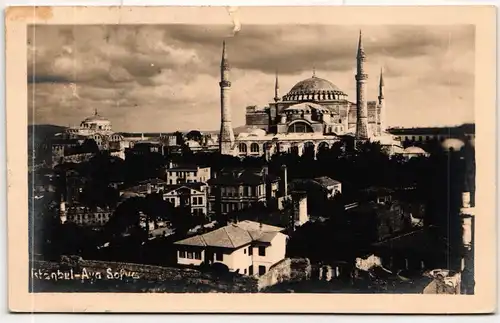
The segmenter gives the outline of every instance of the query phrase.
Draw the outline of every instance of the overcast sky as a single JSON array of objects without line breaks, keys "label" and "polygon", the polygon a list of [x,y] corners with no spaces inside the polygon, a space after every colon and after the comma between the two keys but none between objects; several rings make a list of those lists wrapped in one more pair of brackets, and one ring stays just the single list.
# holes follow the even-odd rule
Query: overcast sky
[{"label": "overcast sky", "polygon": [[110,119],[115,131],[160,132],[195,129],[206,130],[218,129],[220,117],[219,70],[222,40],[226,37],[231,71],[232,90],[231,94],[233,127],[244,125],[245,106],[252,105],[264,106],[274,98],[274,74],[278,69],[281,95],[286,94],[296,82],[311,76],[315,66],[317,76],[330,81],[348,94],[350,100],[355,101],[355,59],[359,28],[363,29],[365,51],[367,56],[366,69],[369,75],[368,88],[368,100],[376,100],[380,67],[384,68],[387,125],[392,126],[418,126],[451,125],[474,121],[474,26],[308,26],[304,25],[274,26],[245,25],[237,35],[230,38],[232,26],[157,25],[153,26],[37,26],[28,31],[28,95],[30,123],[44,124],[75,125],[98,109],[100,114]]}]

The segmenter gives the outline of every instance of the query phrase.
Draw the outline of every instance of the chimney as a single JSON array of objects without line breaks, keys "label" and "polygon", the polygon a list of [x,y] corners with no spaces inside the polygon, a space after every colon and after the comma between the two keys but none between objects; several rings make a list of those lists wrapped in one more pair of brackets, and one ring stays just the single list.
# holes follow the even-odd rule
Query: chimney
[{"label": "chimney", "polygon": [[298,219],[299,225],[303,225],[305,223],[309,221],[308,216],[307,201],[307,197],[305,194],[303,195],[298,196]]},{"label": "chimney", "polygon": [[462,208],[469,208],[471,207],[470,200],[470,192],[463,192],[462,195]]},{"label": "chimney", "polygon": [[287,196],[288,194],[288,186],[287,171],[287,167],[286,165],[282,165],[282,169],[283,175],[282,183],[283,189],[282,187],[283,192],[283,196]]}]

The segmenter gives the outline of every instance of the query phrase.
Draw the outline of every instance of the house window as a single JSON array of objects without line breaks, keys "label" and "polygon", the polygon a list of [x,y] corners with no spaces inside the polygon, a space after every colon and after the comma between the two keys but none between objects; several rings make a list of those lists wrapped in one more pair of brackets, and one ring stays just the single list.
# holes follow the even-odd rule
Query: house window
[{"label": "house window", "polygon": [[250,246],[248,249],[248,253],[249,255],[253,255],[253,248]]},{"label": "house window", "polygon": [[261,265],[259,267],[259,275],[261,275],[265,274],[266,270],[266,267]]},{"label": "house window", "polygon": [[244,254],[248,253],[247,252],[246,247],[244,250]]},{"label": "house window", "polygon": [[253,275],[253,267],[251,264],[248,269],[249,275]]},{"label": "house window", "polygon": [[193,252],[187,252],[187,258],[189,259],[193,259]]},{"label": "house window", "polygon": [[266,248],[262,246],[259,246],[259,252],[258,250],[259,256],[265,256],[266,254],[265,250]]},{"label": "house window", "polygon": [[245,267],[244,271],[244,274],[247,274],[247,269]]},{"label": "house window", "polygon": [[223,254],[221,253],[215,253],[216,262],[217,261],[223,261]]},{"label": "house window", "polygon": [[198,260],[201,260],[201,252],[195,252],[194,254],[194,258]]},{"label": "house window", "polygon": [[186,251],[179,251],[179,257],[182,258],[186,258]]}]

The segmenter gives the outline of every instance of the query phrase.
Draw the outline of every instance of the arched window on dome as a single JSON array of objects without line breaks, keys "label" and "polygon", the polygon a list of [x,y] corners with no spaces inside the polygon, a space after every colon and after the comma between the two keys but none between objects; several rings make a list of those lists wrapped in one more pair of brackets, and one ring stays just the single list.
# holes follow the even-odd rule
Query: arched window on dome
[{"label": "arched window on dome", "polygon": [[259,151],[259,145],[256,143],[252,143],[250,147],[251,154],[252,153],[258,153]]},{"label": "arched window on dome", "polygon": [[313,131],[312,127],[308,124],[304,122],[295,122],[288,127],[288,132],[291,133],[309,133],[313,132]]},{"label": "arched window on dome", "polygon": [[239,152],[242,153],[246,153],[247,151],[247,145],[244,143],[239,143],[238,148],[239,146]]}]

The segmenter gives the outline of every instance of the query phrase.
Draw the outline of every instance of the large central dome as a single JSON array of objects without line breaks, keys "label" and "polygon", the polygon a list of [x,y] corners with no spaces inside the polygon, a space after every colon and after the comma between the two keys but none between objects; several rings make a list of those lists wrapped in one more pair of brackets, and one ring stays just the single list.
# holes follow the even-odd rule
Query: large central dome
[{"label": "large central dome", "polygon": [[308,101],[312,100],[314,101],[337,100],[345,99],[347,95],[342,91],[335,85],[329,81],[315,76],[304,80],[297,83],[283,98],[284,101]]}]

